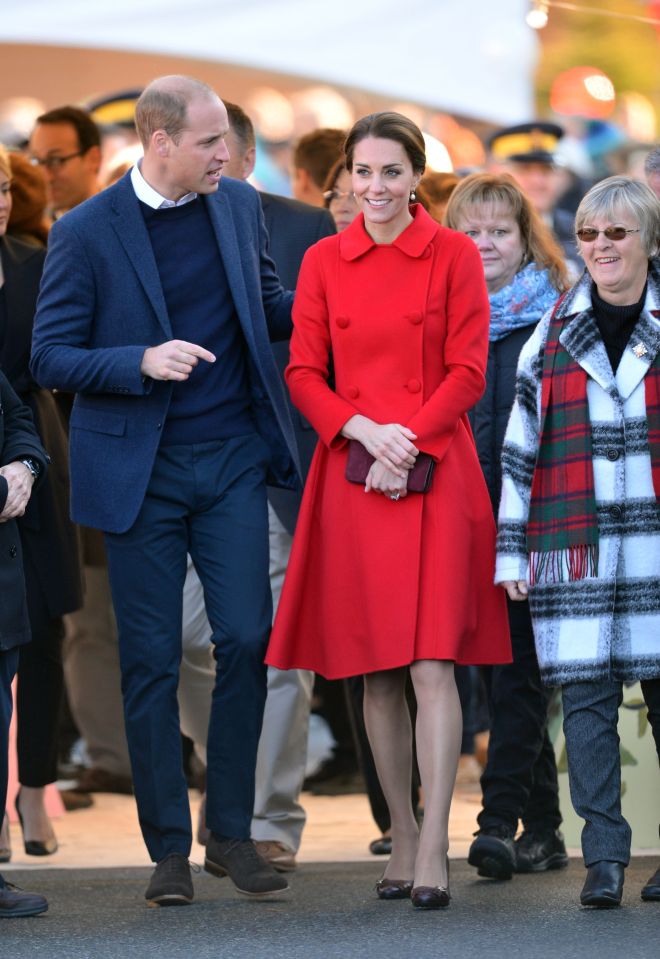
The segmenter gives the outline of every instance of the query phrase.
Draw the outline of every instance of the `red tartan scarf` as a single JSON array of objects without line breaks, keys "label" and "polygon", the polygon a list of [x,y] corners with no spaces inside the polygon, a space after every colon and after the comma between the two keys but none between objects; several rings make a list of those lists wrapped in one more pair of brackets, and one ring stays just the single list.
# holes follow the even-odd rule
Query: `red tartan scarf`
[{"label": "red tartan scarf", "polygon": [[[562,297],[557,304],[550,324],[543,365],[539,451],[533,476],[527,538],[530,561],[530,583],[571,581],[597,575],[598,563],[598,528],[594,484],[591,426],[587,398],[587,374],[558,341],[566,318],[556,316]],[[656,497],[660,499],[660,353],[645,376],[645,399],[653,482]]]}]

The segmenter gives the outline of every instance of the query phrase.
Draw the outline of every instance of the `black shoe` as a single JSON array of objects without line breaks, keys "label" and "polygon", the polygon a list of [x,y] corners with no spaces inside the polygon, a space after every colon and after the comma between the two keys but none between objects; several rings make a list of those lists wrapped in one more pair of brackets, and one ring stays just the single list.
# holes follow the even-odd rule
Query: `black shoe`
[{"label": "black shoe", "polygon": [[0,918],[26,917],[35,916],[47,911],[49,902],[42,896],[22,891],[16,886],[5,881],[0,878]]},{"label": "black shoe", "polygon": [[227,839],[219,841],[212,833],[207,845],[204,867],[206,871],[217,877],[229,876],[238,892],[251,897],[270,896],[284,892],[289,888],[287,880],[259,855],[252,840]]},{"label": "black shoe", "polygon": [[32,856],[46,856],[54,854],[58,849],[58,842],[54,835],[48,839],[44,840],[29,840],[25,838],[25,829],[23,817],[20,808],[21,789],[19,789],[15,798],[15,807],[23,837],[25,853]]},{"label": "black shoe", "polygon": [[515,873],[526,873],[539,872],[563,868],[568,865],[568,858],[562,833],[558,830],[531,831],[525,830],[515,842]]},{"label": "black shoe", "polygon": [[6,810],[5,811],[2,820],[2,825],[0,828],[0,863],[5,863],[10,861],[12,856],[11,843],[8,814]]},{"label": "black shoe", "polygon": [[145,893],[145,897],[150,904],[162,906],[187,905],[192,902],[194,894],[189,862],[186,856],[176,853],[172,853],[157,864]]},{"label": "black shoe", "polygon": [[369,852],[373,855],[379,856],[384,855],[391,855],[392,851],[392,840],[391,836],[384,835],[374,840],[369,843]]},{"label": "black shoe", "polygon": [[478,876],[502,880],[511,879],[516,865],[516,850],[512,830],[503,825],[480,830],[470,848],[468,858],[468,864],[477,867]]},{"label": "black shoe", "polygon": [[366,792],[366,786],[362,774],[358,772],[342,774],[324,780],[318,784],[310,786],[307,791],[316,796],[330,796],[362,794]]},{"label": "black shoe", "polygon": [[645,901],[660,901],[660,866],[646,883],[641,892],[641,898]]},{"label": "black shoe", "polygon": [[587,868],[587,877],[580,895],[580,901],[582,905],[598,908],[614,908],[620,905],[623,890],[625,866],[622,862],[603,860],[595,863]]},{"label": "black shoe", "polygon": [[318,786],[330,780],[335,780],[343,778],[349,779],[358,773],[358,767],[354,760],[348,757],[333,755],[322,762],[318,769],[304,780],[302,788],[303,791],[309,791],[314,787]]}]

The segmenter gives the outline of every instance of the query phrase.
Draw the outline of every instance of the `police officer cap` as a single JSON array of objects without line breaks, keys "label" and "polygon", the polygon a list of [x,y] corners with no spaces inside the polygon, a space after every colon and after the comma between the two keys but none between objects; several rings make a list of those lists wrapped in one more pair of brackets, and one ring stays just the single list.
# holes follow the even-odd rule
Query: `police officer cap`
[{"label": "police officer cap", "polygon": [[86,108],[95,122],[101,126],[109,126],[134,127],[135,106],[143,90],[134,88],[113,93],[99,97],[87,103]]},{"label": "police officer cap", "polygon": [[494,159],[502,161],[533,162],[545,163],[550,165],[555,163],[555,152],[558,142],[564,134],[562,127],[554,123],[542,121],[534,121],[500,129],[490,136],[488,143],[488,147]]}]

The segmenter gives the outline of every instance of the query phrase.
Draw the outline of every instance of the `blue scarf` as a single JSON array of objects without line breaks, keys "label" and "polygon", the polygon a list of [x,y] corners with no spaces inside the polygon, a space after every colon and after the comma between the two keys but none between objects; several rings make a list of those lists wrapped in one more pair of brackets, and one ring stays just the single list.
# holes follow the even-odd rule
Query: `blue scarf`
[{"label": "blue scarf", "polygon": [[539,270],[532,262],[517,273],[511,283],[493,294],[488,294],[491,308],[489,340],[493,342],[502,339],[513,331],[538,322],[541,318],[557,301],[559,294],[551,283],[548,270]]}]

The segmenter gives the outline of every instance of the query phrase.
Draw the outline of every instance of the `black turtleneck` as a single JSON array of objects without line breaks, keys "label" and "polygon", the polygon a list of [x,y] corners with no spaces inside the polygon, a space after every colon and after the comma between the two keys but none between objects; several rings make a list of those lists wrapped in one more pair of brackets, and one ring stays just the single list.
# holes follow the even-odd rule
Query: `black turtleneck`
[{"label": "black turtleneck", "polygon": [[646,295],[646,284],[638,302],[631,305],[614,305],[603,300],[598,293],[596,285],[592,284],[591,292],[592,306],[596,322],[607,352],[613,371],[616,372],[625,349],[642,310]]}]

